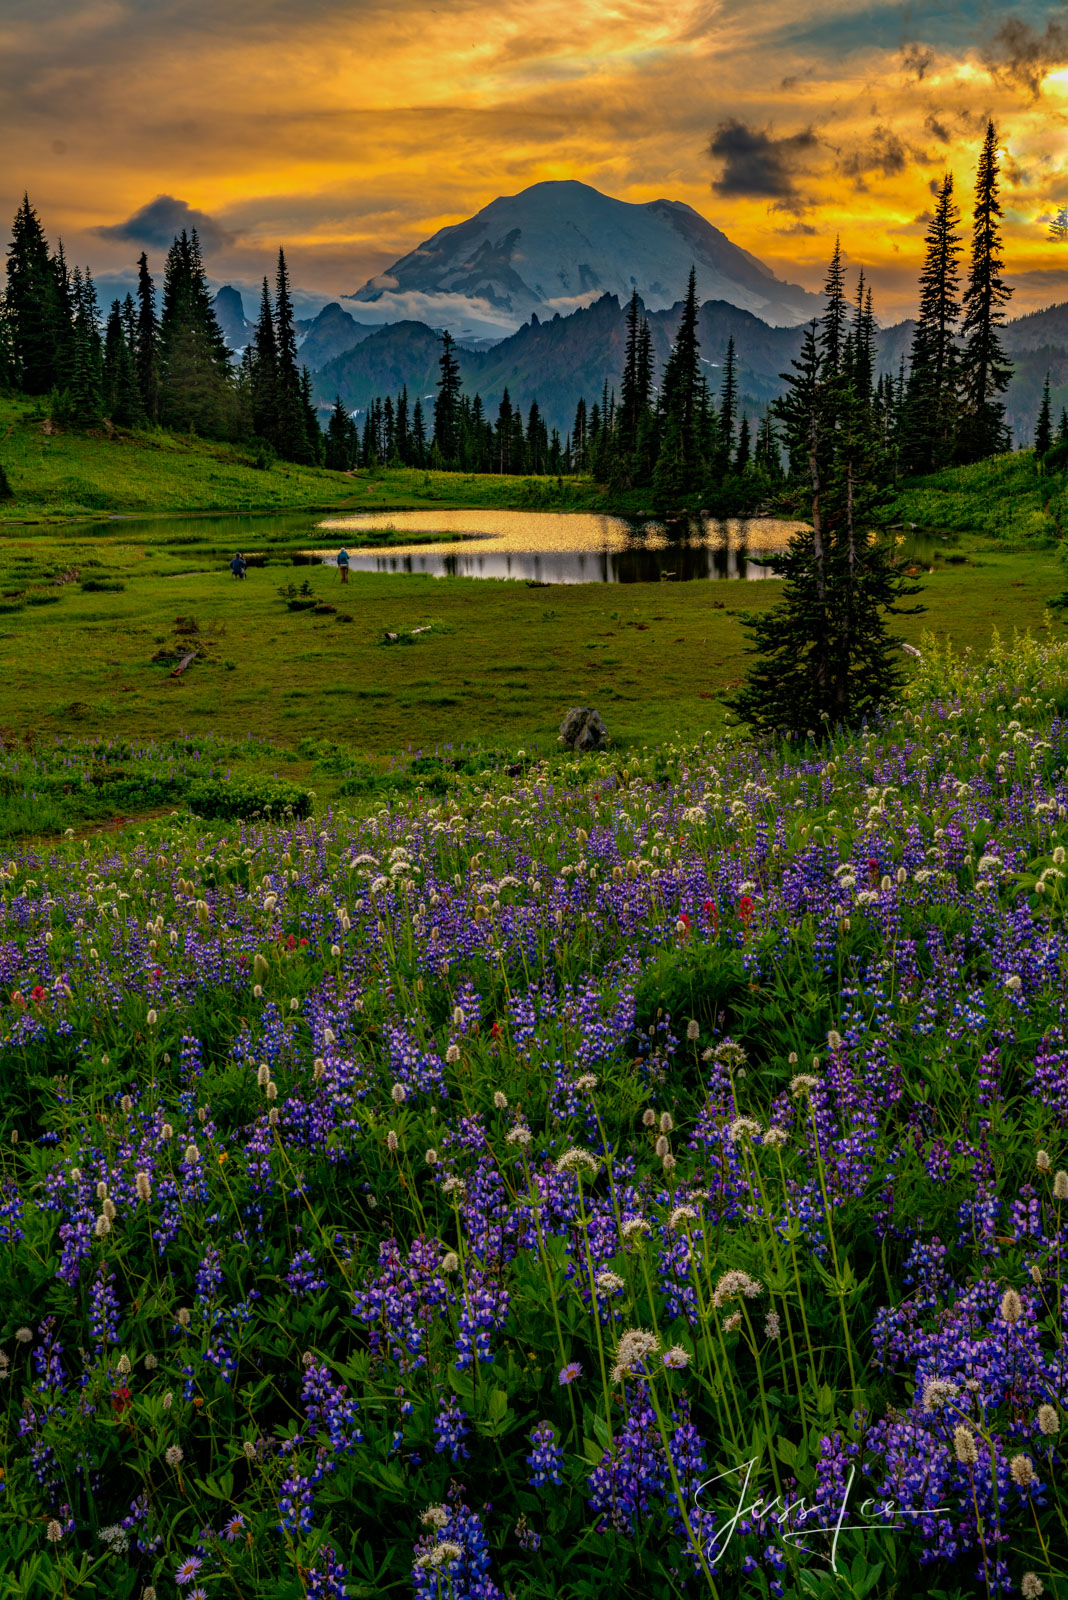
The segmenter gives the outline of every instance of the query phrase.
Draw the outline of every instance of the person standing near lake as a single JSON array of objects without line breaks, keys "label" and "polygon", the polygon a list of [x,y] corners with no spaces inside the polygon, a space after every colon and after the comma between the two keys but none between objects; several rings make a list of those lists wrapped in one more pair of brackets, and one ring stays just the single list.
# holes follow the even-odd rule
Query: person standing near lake
[{"label": "person standing near lake", "polygon": [[237,579],[243,579],[245,575],[246,565],[243,555],[240,553],[235,553],[230,563],[230,567],[234,577]]},{"label": "person standing near lake", "polygon": [[349,572],[349,553],[345,548],[341,548],[338,553],[337,558],[337,564],[340,576],[340,580],[343,584],[348,582]]}]

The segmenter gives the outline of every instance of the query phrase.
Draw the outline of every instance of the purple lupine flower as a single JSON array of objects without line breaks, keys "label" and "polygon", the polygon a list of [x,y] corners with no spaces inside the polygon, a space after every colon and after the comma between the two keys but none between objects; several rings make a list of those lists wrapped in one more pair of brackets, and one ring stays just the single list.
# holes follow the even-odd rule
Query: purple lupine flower
[{"label": "purple lupine flower", "polygon": [[555,1430],[550,1422],[544,1421],[532,1429],[528,1437],[533,1449],[531,1454],[526,1457],[528,1465],[532,1468],[529,1480],[532,1487],[540,1487],[547,1484],[559,1485],[562,1481],[559,1469],[563,1460],[564,1451],[556,1442]]}]

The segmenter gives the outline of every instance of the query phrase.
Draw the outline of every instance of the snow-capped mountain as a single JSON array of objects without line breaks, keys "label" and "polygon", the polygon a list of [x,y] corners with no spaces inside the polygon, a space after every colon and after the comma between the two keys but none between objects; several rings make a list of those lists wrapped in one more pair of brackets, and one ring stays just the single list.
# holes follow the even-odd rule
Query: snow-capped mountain
[{"label": "snow-capped mountain", "polygon": [[691,265],[695,268],[701,300],[720,300],[754,313],[771,325],[790,326],[807,320],[822,305],[819,297],[777,278],[757,257],[737,246],[689,205],[664,199],[640,205],[614,199],[585,184],[569,180],[538,183],[513,196],[498,198],[465,222],[442,229],[347,298],[374,309],[382,320],[413,318],[457,329],[466,320],[471,328],[510,333],[536,313],[541,317],[568,313],[612,292],[624,303],[636,287],[649,311],[667,308],[682,299]]}]

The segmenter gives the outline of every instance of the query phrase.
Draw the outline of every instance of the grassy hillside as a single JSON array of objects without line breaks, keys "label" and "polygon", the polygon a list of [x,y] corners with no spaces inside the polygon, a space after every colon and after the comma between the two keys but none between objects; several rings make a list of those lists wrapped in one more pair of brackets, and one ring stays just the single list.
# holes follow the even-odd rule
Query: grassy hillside
[{"label": "grassy hillside", "polygon": [[952,468],[907,482],[893,499],[885,514],[887,522],[912,522],[923,528],[977,535],[1020,546],[1033,546],[1062,537],[1068,511],[1068,473],[1041,474],[1031,451],[1020,451],[961,468]]},{"label": "grassy hillside", "polygon": [[273,510],[332,507],[410,509],[436,503],[442,507],[552,505],[575,510],[603,506],[605,493],[585,479],[533,480],[403,470],[346,474],[277,462],[267,470],[258,470],[248,449],[164,432],[83,432],[56,430],[39,408],[24,400],[0,397],[0,457],[14,492],[14,500],[0,501],[0,522],[95,516],[109,513]]}]

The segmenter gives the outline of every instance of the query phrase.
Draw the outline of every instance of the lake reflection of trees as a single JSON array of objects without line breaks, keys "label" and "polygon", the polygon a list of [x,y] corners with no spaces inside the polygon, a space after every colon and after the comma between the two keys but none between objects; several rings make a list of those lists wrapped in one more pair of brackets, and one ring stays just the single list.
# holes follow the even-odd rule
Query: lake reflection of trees
[{"label": "lake reflection of trees", "polygon": [[[613,549],[605,529],[606,547],[519,552],[477,551],[468,543],[448,552],[391,555],[383,552],[353,553],[351,565],[386,572],[417,572],[436,576],[502,578],[538,583],[658,583],[662,581],[759,580],[774,576],[761,559],[770,552],[748,548],[749,525],[738,520],[720,521],[694,516],[674,519],[626,519],[626,545]],[[760,539],[761,523],[750,525],[756,538]],[[613,519],[618,537],[619,519]]]}]

